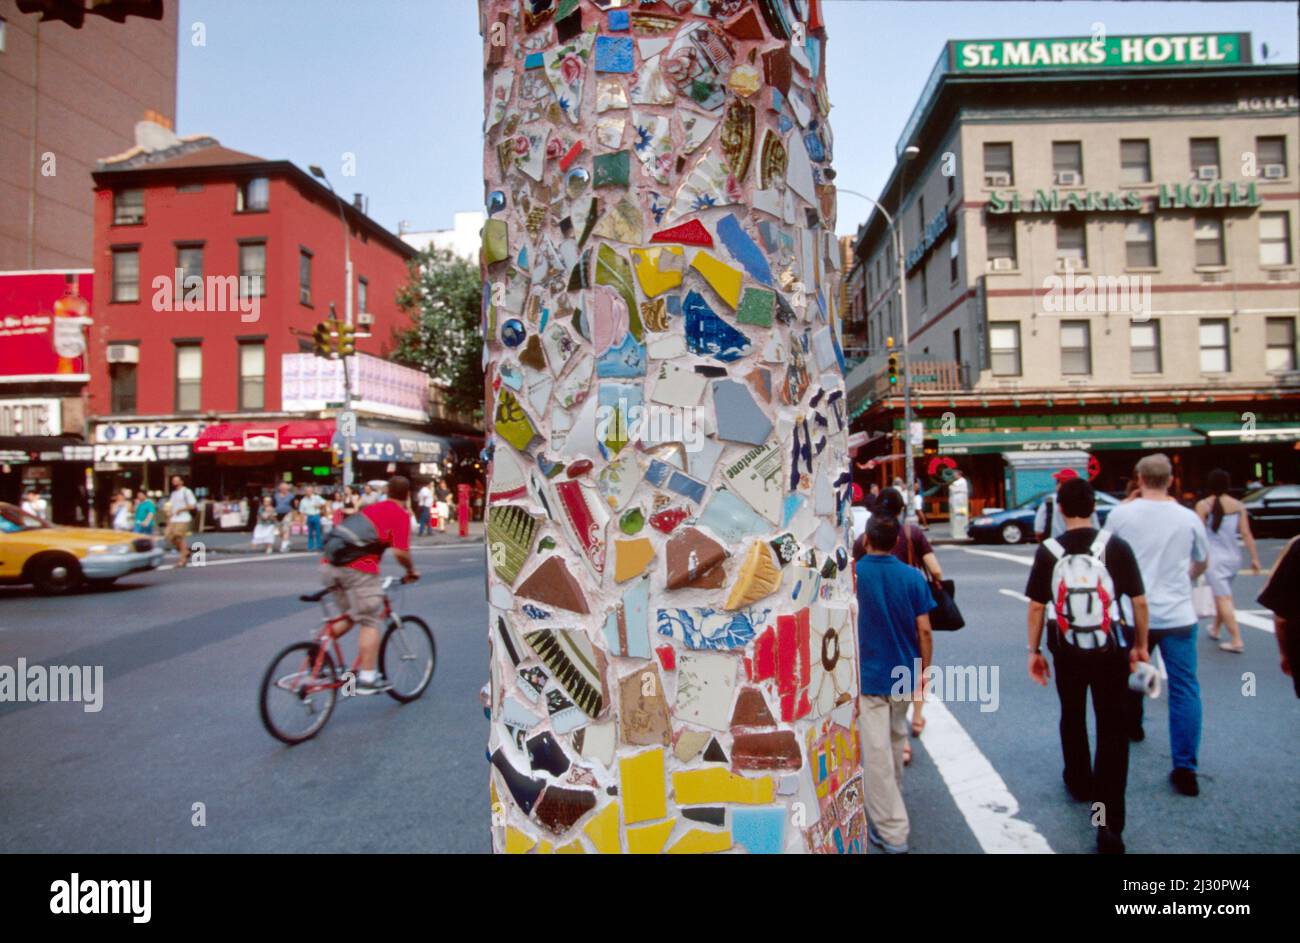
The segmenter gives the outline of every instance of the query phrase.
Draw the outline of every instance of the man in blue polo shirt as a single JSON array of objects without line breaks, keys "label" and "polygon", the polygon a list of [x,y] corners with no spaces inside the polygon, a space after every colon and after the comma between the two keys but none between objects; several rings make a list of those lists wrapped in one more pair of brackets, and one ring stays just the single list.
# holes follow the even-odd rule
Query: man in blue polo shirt
[{"label": "man in blue polo shirt", "polygon": [[[859,722],[869,840],[887,853],[906,853],[910,824],[902,796],[903,749],[908,738],[907,712],[914,693],[921,690],[931,657],[931,631],[929,613],[934,606],[932,593],[920,572],[891,555],[900,533],[897,518],[873,514],[866,528],[867,552],[856,564],[860,671],[860,709]],[[921,677],[912,677],[919,660]]]}]

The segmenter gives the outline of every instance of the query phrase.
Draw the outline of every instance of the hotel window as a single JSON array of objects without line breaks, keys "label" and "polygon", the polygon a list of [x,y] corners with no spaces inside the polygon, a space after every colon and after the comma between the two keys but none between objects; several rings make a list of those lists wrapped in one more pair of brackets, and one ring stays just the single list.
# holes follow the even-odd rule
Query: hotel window
[{"label": "hotel window", "polygon": [[1226,373],[1230,371],[1229,322],[1225,319],[1202,319],[1199,324],[1200,368],[1202,373]]},{"label": "hotel window", "polygon": [[1291,264],[1291,257],[1289,223],[1289,212],[1262,212],[1259,217],[1260,261],[1261,266],[1282,266]]},{"label": "hotel window", "polygon": [[1193,177],[1202,180],[1217,180],[1220,176],[1219,145],[1218,138],[1191,138],[1190,143],[1190,151],[1191,173]]},{"label": "hotel window", "polygon": [[990,322],[989,330],[991,368],[994,376],[1021,376],[1020,327],[1019,322]]},{"label": "hotel window", "polygon": [[983,146],[984,182],[985,187],[1006,187],[1014,184],[1012,143],[985,143]]},{"label": "hotel window", "polygon": [[1257,173],[1267,180],[1275,180],[1287,177],[1285,136],[1260,136],[1256,138],[1256,149]]},{"label": "hotel window", "polygon": [[1131,374],[1155,374],[1161,372],[1162,367],[1159,323],[1155,320],[1142,323],[1130,323]]},{"label": "hotel window", "polygon": [[1061,371],[1063,375],[1086,375],[1091,373],[1090,326],[1087,321],[1072,321],[1061,321],[1060,332],[1061,358]]},{"label": "hotel window", "polygon": [[269,179],[260,177],[250,179],[240,183],[237,188],[237,212],[256,212],[265,211],[269,204]]},{"label": "hotel window", "polygon": [[198,344],[177,344],[176,349],[176,412],[198,412],[201,407],[202,352]]},{"label": "hotel window", "polygon": [[176,268],[180,271],[179,282],[174,286],[177,303],[183,300],[186,287],[192,277],[197,277],[201,287],[203,275],[203,246],[199,244],[177,244]]},{"label": "hotel window", "polygon": [[1126,265],[1130,268],[1151,268],[1156,266],[1157,261],[1154,232],[1154,220],[1146,216],[1132,219],[1125,224]]},{"label": "hotel window", "polygon": [[954,283],[957,282],[959,275],[959,259],[960,251],[958,234],[955,227],[950,242],[949,260],[950,276],[950,281]]},{"label": "hotel window", "polygon": [[135,248],[128,249],[113,249],[112,254],[112,302],[139,302],[139,251]]},{"label": "hotel window", "polygon": [[1058,220],[1056,227],[1057,237],[1056,257],[1058,270],[1073,269],[1085,269],[1087,265],[1086,239],[1085,226],[1083,220],[1069,221]]},{"label": "hotel window", "polygon": [[1296,340],[1295,319],[1286,317],[1266,318],[1266,371],[1271,372],[1290,372],[1296,370]]},{"label": "hotel window", "polygon": [[250,295],[265,296],[266,252],[265,243],[257,242],[241,243],[239,248],[240,284],[241,296],[247,283],[251,288]]},{"label": "hotel window", "polygon": [[136,412],[137,390],[137,363],[109,363],[111,391],[110,389],[110,410],[113,415],[128,415]]},{"label": "hotel window", "polygon": [[1206,266],[1223,266],[1226,262],[1222,218],[1206,216],[1197,218],[1195,222],[1195,265],[1199,267]]},{"label": "hotel window", "polygon": [[1129,185],[1148,183],[1152,181],[1150,162],[1150,143],[1145,139],[1121,140],[1121,183]]},{"label": "hotel window", "polygon": [[131,225],[144,223],[144,191],[140,189],[128,189],[115,192],[113,199],[113,225]]},{"label": "hotel window", "polygon": [[368,280],[363,277],[358,279],[357,298],[357,309],[359,313],[368,313]]},{"label": "hotel window", "polygon": [[312,253],[306,249],[300,249],[299,284],[300,303],[311,306],[312,301],[311,281],[312,277]]},{"label": "hotel window", "polygon": [[1052,142],[1052,154],[1054,181],[1057,185],[1066,186],[1076,186],[1083,183],[1082,151],[1081,142],[1076,141]]},{"label": "hotel window", "polygon": [[240,376],[239,397],[240,409],[246,411],[265,409],[265,347],[263,342],[240,342],[239,347],[239,364]]},{"label": "hotel window", "polygon": [[1016,252],[1015,221],[1011,218],[998,218],[989,220],[986,231],[987,257],[993,270],[1011,270],[1015,268],[1017,256]]}]

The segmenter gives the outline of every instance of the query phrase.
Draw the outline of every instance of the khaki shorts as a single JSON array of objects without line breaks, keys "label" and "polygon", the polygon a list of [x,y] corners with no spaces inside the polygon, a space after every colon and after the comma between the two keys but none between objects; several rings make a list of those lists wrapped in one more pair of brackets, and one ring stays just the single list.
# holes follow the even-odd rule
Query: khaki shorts
[{"label": "khaki shorts", "polygon": [[382,624],[384,609],[384,595],[380,576],[360,571],[350,567],[334,566],[328,563],[321,563],[322,584],[332,588],[335,601],[341,613],[349,616],[357,624],[378,629]]},{"label": "khaki shorts", "polygon": [[187,521],[171,521],[166,525],[164,536],[166,540],[181,540],[188,536],[191,532],[191,522]]}]

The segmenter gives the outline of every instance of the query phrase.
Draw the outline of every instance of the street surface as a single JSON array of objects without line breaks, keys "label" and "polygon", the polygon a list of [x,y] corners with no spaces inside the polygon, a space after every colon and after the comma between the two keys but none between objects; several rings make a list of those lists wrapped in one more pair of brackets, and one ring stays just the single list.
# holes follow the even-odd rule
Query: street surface
[{"label": "street surface", "polygon": [[[317,588],[316,554],[256,557],[215,556],[205,567],[132,576],[108,591],[45,599],[24,588],[0,588],[0,662],[104,666],[103,711],[87,714],[79,703],[0,703],[0,852],[123,852],[488,851],[486,723],[477,698],[487,670],[483,544],[474,542],[416,549],[422,581],[407,589],[404,609],[427,618],[436,633],[439,664],[424,698],[404,707],[384,696],[341,699],[320,737],[288,749],[264,732],[257,711],[257,689],[268,659],[286,644],[307,638],[318,624],[319,608],[295,597]],[[1087,806],[1070,801],[1061,782],[1056,689],[1032,685],[1025,672],[1024,587],[1033,548],[942,546],[937,551],[946,575],[956,579],[967,628],[936,636],[936,664],[998,668],[997,710],[983,713],[977,700],[932,705],[904,783],[915,852],[1093,851]],[[1184,798],[1171,791],[1166,701],[1147,702],[1146,741],[1132,746],[1126,837],[1130,852],[1300,852],[1300,704],[1280,670],[1270,619],[1254,602],[1264,578],[1242,574],[1235,586],[1247,651],[1243,656],[1219,652],[1202,632],[1199,654],[1204,711],[1200,798]],[[1260,558],[1271,565],[1285,541],[1264,540]],[[1256,695],[1243,697],[1243,675],[1256,678]],[[195,803],[202,803],[206,825],[193,825]]]}]

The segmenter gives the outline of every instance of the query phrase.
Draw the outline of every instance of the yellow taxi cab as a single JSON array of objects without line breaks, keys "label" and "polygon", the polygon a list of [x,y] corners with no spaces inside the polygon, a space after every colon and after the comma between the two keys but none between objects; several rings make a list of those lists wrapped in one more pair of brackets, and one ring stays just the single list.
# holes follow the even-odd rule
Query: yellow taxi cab
[{"label": "yellow taxi cab", "polygon": [[11,504],[0,502],[0,583],[32,584],[41,593],[58,594],[69,592],[83,585],[104,586],[127,574],[155,569],[162,563],[164,552],[152,537],[111,530],[67,527],[52,524]]}]

